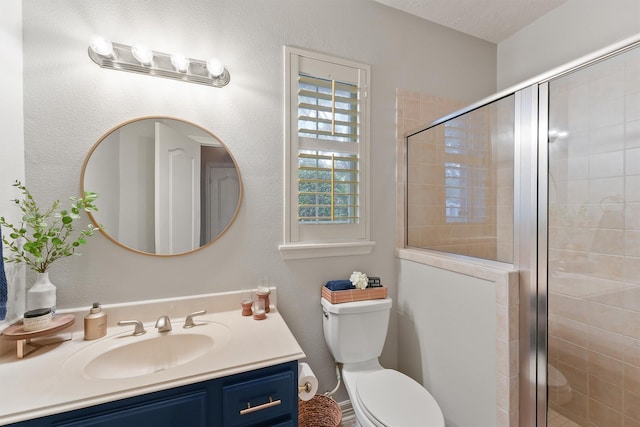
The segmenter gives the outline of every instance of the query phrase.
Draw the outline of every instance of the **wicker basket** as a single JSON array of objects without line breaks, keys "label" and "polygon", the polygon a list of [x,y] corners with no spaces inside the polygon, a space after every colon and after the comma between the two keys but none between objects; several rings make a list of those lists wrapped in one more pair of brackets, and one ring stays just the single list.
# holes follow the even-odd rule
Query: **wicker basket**
[{"label": "wicker basket", "polygon": [[299,422],[299,427],[337,427],[341,424],[342,414],[337,402],[329,397],[321,395],[317,395],[307,401],[298,400]]},{"label": "wicker basket", "polygon": [[375,299],[383,299],[387,297],[387,287],[380,287],[361,289],[354,289],[338,291],[331,291],[326,286],[322,286],[322,297],[334,304]]}]

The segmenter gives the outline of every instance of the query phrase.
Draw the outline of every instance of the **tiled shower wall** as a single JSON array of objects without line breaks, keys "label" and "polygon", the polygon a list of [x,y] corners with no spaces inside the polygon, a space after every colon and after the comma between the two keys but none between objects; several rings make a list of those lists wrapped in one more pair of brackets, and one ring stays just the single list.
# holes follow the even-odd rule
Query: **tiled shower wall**
[{"label": "tiled shower wall", "polygon": [[640,55],[632,51],[564,77],[550,83],[549,158],[549,361],[568,381],[549,388],[549,406],[581,426],[640,427]]},{"label": "tiled shower wall", "polygon": [[[443,124],[411,136],[408,143],[407,206],[407,246],[429,249],[510,263],[513,259],[513,118],[514,112],[513,97],[509,97],[450,120]],[[458,103],[427,95],[398,91],[399,119],[398,123],[400,135],[421,125],[428,124],[462,106]],[[462,209],[457,210],[449,204],[456,199],[446,192],[455,190],[461,184],[459,190],[467,199]],[[463,177],[457,183],[450,183],[456,179],[449,174],[456,169],[450,165],[460,165],[459,171]]]},{"label": "tiled shower wall", "polygon": [[513,263],[514,257],[514,148],[513,144],[514,136],[515,107],[512,96],[495,104],[496,120],[492,126],[493,134],[491,140],[493,146],[492,150],[495,154],[495,165],[493,169],[495,174],[496,190],[496,260],[503,262]]}]

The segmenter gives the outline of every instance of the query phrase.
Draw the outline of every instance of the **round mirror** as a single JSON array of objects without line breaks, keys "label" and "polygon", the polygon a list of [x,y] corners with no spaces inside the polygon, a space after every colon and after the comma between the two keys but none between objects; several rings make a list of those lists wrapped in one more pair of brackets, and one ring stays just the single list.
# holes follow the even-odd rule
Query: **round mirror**
[{"label": "round mirror", "polygon": [[109,239],[126,248],[137,252],[165,256],[189,253],[211,244],[227,230],[235,218],[241,202],[242,188],[239,170],[233,157],[224,144],[210,132],[192,123],[169,117],[145,117],[126,122],[107,132],[92,148],[85,159],[81,176],[81,191],[92,191],[98,194],[97,204],[99,211],[88,215]]}]

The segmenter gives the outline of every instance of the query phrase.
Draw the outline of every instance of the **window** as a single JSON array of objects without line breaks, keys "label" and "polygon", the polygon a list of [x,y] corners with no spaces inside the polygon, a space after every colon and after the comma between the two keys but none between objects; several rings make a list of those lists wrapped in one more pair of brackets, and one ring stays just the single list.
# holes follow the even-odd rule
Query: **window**
[{"label": "window", "polygon": [[286,109],[285,150],[285,227],[284,244],[279,247],[284,258],[302,258],[370,253],[374,243],[369,240],[368,177],[369,104],[368,91],[369,66],[294,48],[285,47],[285,87]]},{"label": "window", "polygon": [[491,157],[490,148],[478,141],[490,141],[487,127],[475,124],[466,116],[456,118],[444,123],[444,145],[445,197],[445,218],[447,223],[457,223],[480,224],[488,222],[487,207],[490,201],[487,195],[491,186],[488,180],[491,164]]}]

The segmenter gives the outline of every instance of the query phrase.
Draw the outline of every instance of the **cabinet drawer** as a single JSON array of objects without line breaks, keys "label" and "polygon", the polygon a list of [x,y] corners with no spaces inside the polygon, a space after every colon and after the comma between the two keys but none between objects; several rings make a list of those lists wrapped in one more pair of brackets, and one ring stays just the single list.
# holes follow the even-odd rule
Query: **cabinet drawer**
[{"label": "cabinet drawer", "polygon": [[[87,416],[71,421],[53,424],[58,427],[172,427],[176,426],[191,427],[205,427],[207,423],[207,405],[205,392],[195,392],[174,397],[159,399],[152,401],[138,404],[122,409],[114,410]],[[43,423],[42,425],[48,425],[48,423]]]},{"label": "cabinet drawer", "polygon": [[295,382],[295,374],[291,371],[279,373],[256,378],[225,386],[222,390],[223,412],[223,422],[225,427],[233,427],[259,425],[268,421],[285,421],[290,420],[292,414],[297,413],[297,392]]}]

